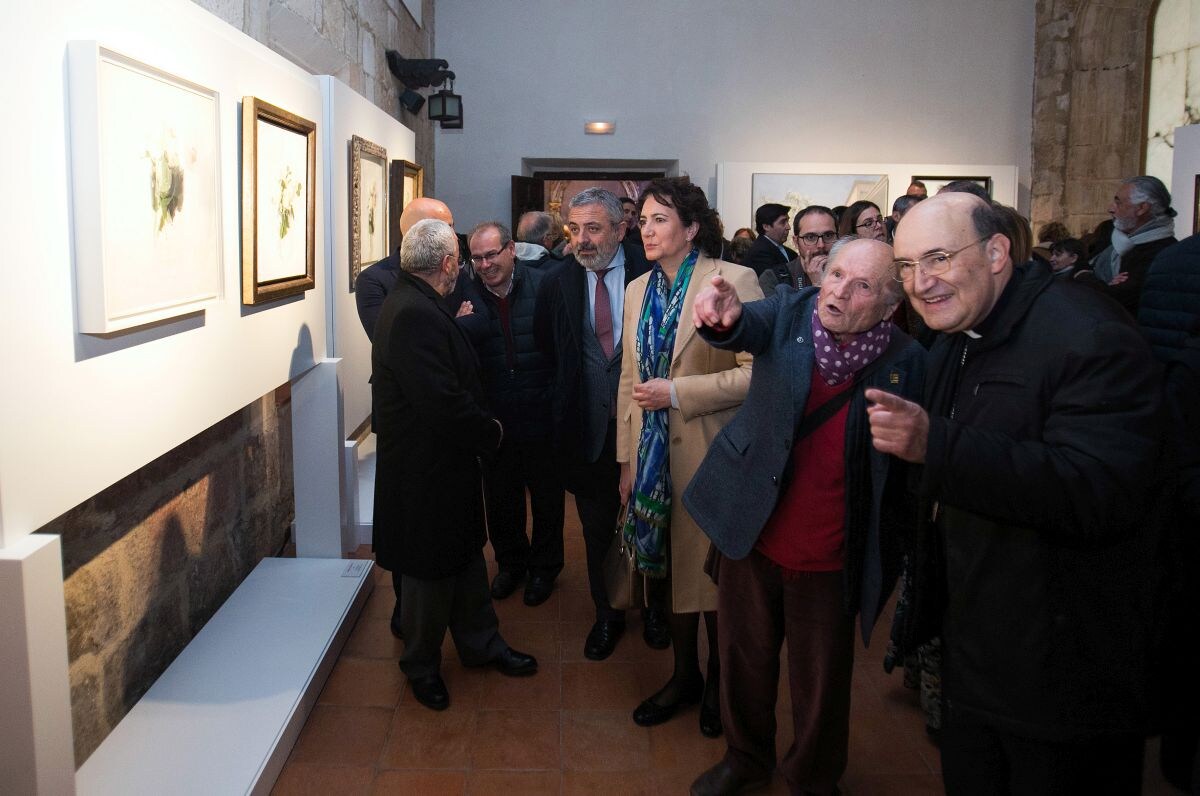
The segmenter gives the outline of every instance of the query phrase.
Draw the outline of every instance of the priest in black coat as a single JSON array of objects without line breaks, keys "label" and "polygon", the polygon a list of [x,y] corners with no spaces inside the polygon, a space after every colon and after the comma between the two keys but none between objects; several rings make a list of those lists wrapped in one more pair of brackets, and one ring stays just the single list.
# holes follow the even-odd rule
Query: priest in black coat
[{"label": "priest in black coat", "polygon": [[440,675],[440,648],[448,628],[464,665],[492,665],[508,675],[534,674],[537,660],[511,649],[501,638],[489,591],[483,553],[485,531],[479,457],[495,452],[504,433],[499,421],[486,409],[475,350],[440,300],[453,289],[459,272],[458,243],[451,227],[442,221],[428,220],[415,224],[403,238],[396,284],[381,308],[372,352],[374,424],[378,440],[374,506],[373,545],[378,564],[401,579],[401,624],[406,644],[400,663],[418,701],[435,710],[449,706],[449,696]]}]

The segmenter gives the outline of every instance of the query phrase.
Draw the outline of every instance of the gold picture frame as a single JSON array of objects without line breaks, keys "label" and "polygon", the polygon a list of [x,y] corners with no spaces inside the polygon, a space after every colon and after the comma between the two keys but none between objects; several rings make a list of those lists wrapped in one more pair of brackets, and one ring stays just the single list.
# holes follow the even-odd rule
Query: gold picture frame
[{"label": "gold picture frame", "polygon": [[356,279],[364,267],[388,256],[388,222],[384,216],[388,211],[388,185],[389,171],[386,150],[381,146],[356,135],[350,141],[350,216],[349,289],[354,292]]},{"label": "gold picture frame", "polygon": [[399,221],[402,211],[413,199],[424,196],[423,187],[423,168],[415,163],[401,159],[391,160],[389,177],[390,189],[389,222],[390,240],[397,246],[400,239]]},{"label": "gold picture frame", "polygon": [[315,286],[316,158],[316,123],[253,96],[245,96],[242,101],[241,222],[242,230],[242,301],[244,305],[256,305],[305,292]]}]

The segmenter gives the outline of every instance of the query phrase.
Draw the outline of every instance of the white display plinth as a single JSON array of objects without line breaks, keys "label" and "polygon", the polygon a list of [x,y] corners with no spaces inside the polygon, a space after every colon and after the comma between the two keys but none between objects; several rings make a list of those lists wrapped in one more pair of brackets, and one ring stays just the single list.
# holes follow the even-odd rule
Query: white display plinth
[{"label": "white display plinth", "polygon": [[341,452],[343,433],[339,376],[340,359],[326,358],[292,381],[292,424],[295,515],[295,542],[298,557],[340,558],[343,552],[356,547],[350,542],[342,496],[344,491]]},{"label": "white display plinth", "polygon": [[347,451],[349,470],[353,477],[347,490],[356,497],[352,509],[351,526],[359,544],[372,544],[375,473],[376,465],[376,436],[371,432],[358,442],[347,442]]},{"label": "white display plinth", "polygon": [[5,639],[0,644],[0,774],[0,793],[71,794],[74,780],[74,759],[60,541],[59,536],[35,534],[21,537],[12,546],[0,548],[0,625]]},{"label": "white display plinth", "polygon": [[234,794],[270,791],[373,585],[372,562],[357,560],[285,559],[264,559],[78,771],[75,785],[79,794]]}]

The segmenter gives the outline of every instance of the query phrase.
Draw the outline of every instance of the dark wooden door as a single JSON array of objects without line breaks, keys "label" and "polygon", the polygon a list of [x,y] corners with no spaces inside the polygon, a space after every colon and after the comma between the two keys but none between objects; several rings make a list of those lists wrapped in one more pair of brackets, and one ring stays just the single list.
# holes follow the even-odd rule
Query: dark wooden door
[{"label": "dark wooden door", "polygon": [[544,210],[544,180],[538,178],[513,175],[511,179],[511,208],[512,212],[511,225],[512,235],[516,235],[518,218],[524,213],[533,210]]}]

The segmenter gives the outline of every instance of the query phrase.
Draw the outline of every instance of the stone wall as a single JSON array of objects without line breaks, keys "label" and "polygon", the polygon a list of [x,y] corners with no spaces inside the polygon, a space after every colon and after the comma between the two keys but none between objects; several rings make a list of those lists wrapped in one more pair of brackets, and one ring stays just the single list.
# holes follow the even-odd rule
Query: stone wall
[{"label": "stone wall", "polygon": [[1082,234],[1109,217],[1106,209],[1121,179],[1141,173],[1150,26],[1155,3],[1144,0],[1038,0],[1036,25],[1031,218],[1035,230],[1052,219],[1064,222],[1074,235]]},{"label": "stone wall", "polygon": [[406,58],[431,58],[434,38],[434,0],[422,0],[422,26],[418,26],[400,0],[195,0],[196,3],[313,74],[332,74],[415,132],[416,162],[423,167],[424,194],[435,195],[434,128],[423,108],[415,115],[399,107],[397,84],[387,69],[385,51],[393,48]]},{"label": "stone wall", "polygon": [[231,415],[38,530],[62,536],[65,597],[76,760],[81,765],[262,558],[278,554],[286,542],[293,515],[291,405],[286,386]]}]

